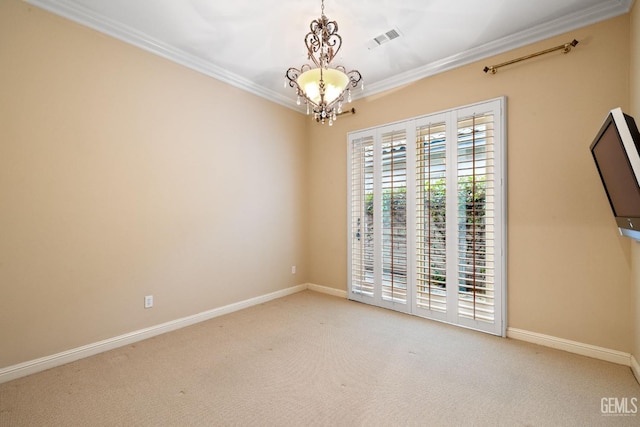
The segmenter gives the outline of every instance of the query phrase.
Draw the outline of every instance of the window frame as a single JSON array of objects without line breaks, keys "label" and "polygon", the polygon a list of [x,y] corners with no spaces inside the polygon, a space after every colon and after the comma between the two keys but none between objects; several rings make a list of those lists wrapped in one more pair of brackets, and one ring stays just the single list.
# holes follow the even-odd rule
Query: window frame
[{"label": "window frame", "polygon": [[[361,130],[347,133],[347,217],[348,255],[347,266],[348,282],[347,297],[351,299],[497,335],[506,336],[507,300],[506,248],[507,240],[507,173],[506,96]],[[416,167],[417,157],[416,141],[418,128],[424,124],[446,122],[446,169],[453,168],[457,175],[458,124],[460,119],[488,112],[493,112],[493,150],[495,175],[492,181],[495,206],[493,211],[494,235],[492,243],[495,247],[494,260],[495,268],[494,289],[494,319],[492,323],[473,319],[461,318],[458,312],[459,285],[452,287],[452,281],[458,282],[457,270],[459,266],[457,255],[453,257],[452,253],[457,252],[458,220],[446,222],[447,280],[447,308],[445,312],[437,312],[419,307],[417,302],[416,279],[417,269],[416,254],[417,226],[416,221],[417,213],[417,174]],[[381,256],[381,216],[374,213],[382,212],[381,143],[383,134],[394,130],[406,132],[406,179],[407,275],[407,304],[384,300],[381,295]],[[354,240],[352,201],[353,184],[352,179],[353,162],[352,142],[360,138],[373,138],[374,214],[373,218],[374,252],[374,291],[372,296],[353,293],[353,262],[352,251]],[[446,204],[455,203],[454,208],[447,208],[447,218],[451,209],[458,209],[457,194],[458,176],[452,180],[448,170],[446,182]],[[452,310],[454,299],[456,308]]]}]

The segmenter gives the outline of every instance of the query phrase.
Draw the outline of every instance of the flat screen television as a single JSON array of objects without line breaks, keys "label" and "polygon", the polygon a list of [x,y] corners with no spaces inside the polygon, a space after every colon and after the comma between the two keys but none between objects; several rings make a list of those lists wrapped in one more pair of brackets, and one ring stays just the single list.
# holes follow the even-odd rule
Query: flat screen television
[{"label": "flat screen television", "polygon": [[640,241],[640,134],[633,118],[623,113],[619,107],[610,111],[597,135],[590,147],[594,159],[614,216],[621,234]]}]

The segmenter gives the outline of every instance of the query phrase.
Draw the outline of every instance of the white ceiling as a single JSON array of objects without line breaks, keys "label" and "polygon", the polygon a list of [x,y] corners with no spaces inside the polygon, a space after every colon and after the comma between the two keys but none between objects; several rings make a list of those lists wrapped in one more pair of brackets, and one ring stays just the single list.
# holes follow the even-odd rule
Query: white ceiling
[{"label": "white ceiling", "polygon": [[[333,0],[325,0],[325,15],[338,23],[339,34],[343,37],[342,49],[333,63],[361,71],[365,85],[364,95],[373,94],[480,59],[628,12],[634,0]],[[320,0],[25,0],[28,2],[192,68],[211,76],[291,108],[296,108],[294,90],[283,85],[285,72],[291,66],[299,67],[307,62],[304,37],[309,30],[309,22],[320,17]],[[372,39],[395,28],[402,36],[370,50]]]}]

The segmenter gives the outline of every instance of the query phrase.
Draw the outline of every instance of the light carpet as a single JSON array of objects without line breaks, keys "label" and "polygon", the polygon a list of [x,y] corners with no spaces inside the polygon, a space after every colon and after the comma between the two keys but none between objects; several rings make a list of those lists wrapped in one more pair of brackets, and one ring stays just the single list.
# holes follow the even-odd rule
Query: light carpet
[{"label": "light carpet", "polygon": [[640,414],[615,415],[602,413],[602,398],[640,398],[640,387],[627,367],[526,343],[497,337],[309,291],[305,291],[0,385],[0,426],[240,426],[543,426],[640,425]]}]

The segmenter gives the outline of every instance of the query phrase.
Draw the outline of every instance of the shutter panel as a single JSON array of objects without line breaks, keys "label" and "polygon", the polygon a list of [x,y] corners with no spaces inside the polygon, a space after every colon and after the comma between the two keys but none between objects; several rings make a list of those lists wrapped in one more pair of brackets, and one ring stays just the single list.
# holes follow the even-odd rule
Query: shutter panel
[{"label": "shutter panel", "polygon": [[503,336],[506,329],[504,322],[506,279],[504,248],[506,240],[504,170],[506,158],[504,97],[362,131],[350,133],[348,137],[348,190],[349,298]]},{"label": "shutter panel", "polygon": [[446,312],[447,295],[446,282],[447,255],[446,250],[446,156],[447,158],[445,123],[423,125],[417,128],[416,139],[416,272],[416,301],[417,307],[435,311]]},{"label": "shutter panel", "polygon": [[406,303],[407,299],[407,202],[406,196],[407,182],[407,144],[405,131],[392,131],[382,134],[381,149],[382,217],[382,249],[382,299],[395,302]]},{"label": "shutter panel", "polygon": [[495,164],[494,135],[494,113],[486,113],[458,119],[457,159],[458,219],[458,313],[460,317],[482,321],[493,322],[495,318],[495,202],[494,168]]},{"label": "shutter panel", "polygon": [[355,140],[351,145],[351,192],[350,196],[351,204],[351,270],[352,292],[358,294],[369,296],[373,296],[374,290],[374,231],[373,222],[374,216],[373,201],[373,181],[374,173],[373,166],[374,140],[373,136],[367,136]]}]

